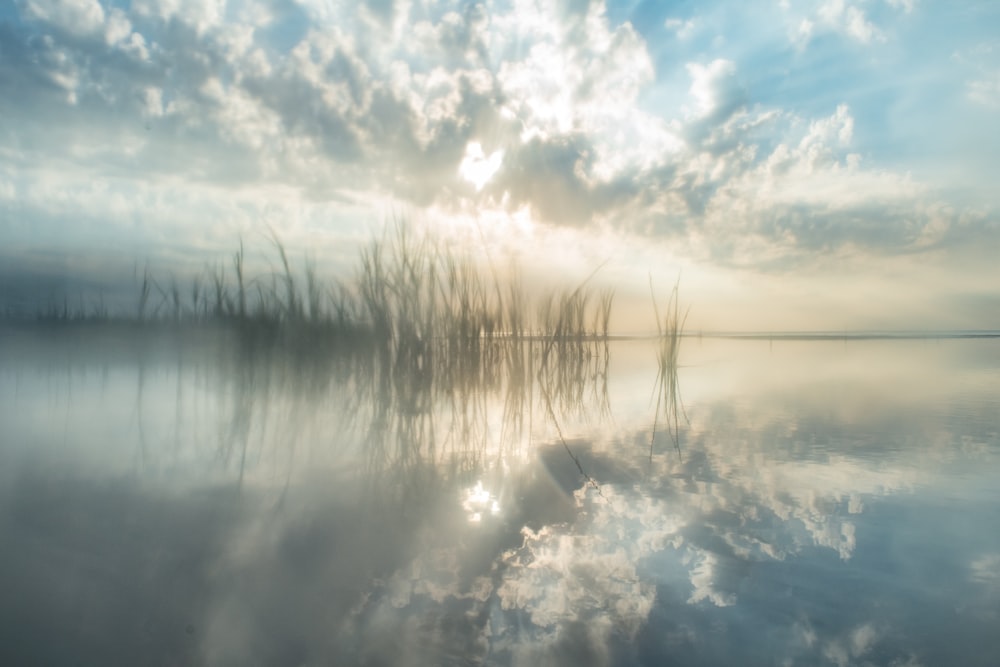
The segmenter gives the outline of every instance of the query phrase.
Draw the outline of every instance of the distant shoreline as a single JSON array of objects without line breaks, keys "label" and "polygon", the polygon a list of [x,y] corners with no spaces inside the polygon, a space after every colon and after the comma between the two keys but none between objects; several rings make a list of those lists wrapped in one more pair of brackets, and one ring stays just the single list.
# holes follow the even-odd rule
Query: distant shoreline
[{"label": "distant shoreline", "polygon": [[835,340],[922,340],[945,339],[986,338],[1000,338],[1000,331],[996,330],[914,331],[863,331],[811,331],[765,332],[742,331],[732,332],[721,331],[705,332],[685,332],[681,335],[687,338],[739,339],[754,340],[799,340],[803,341],[814,340],[820,341]]},{"label": "distant shoreline", "polygon": [[[682,338],[693,339],[763,340],[776,341],[820,341],[867,340],[932,340],[955,339],[1000,339],[1000,330],[910,331],[905,330],[893,331],[862,331],[704,331],[698,332],[686,331],[679,333]],[[644,340],[656,340],[657,334],[611,334],[608,340],[615,341]]]}]

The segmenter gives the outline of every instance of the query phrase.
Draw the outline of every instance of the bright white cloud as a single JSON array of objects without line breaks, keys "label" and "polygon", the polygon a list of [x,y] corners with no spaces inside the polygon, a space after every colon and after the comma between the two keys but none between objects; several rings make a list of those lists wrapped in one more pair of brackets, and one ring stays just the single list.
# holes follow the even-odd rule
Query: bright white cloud
[{"label": "bright white cloud", "polygon": [[738,98],[734,95],[734,89],[733,82],[736,71],[735,64],[731,61],[723,59],[717,59],[706,65],[695,63],[688,64],[687,68],[692,80],[690,93],[696,102],[697,110],[701,115],[710,116],[721,110],[730,109]]},{"label": "bright white cloud", "polygon": [[[528,141],[535,137],[545,140],[572,133],[597,134],[607,133],[623,116],[630,112],[642,87],[651,81],[653,73],[649,56],[635,31],[627,24],[611,32],[606,24],[591,15],[582,24],[559,26],[553,13],[538,9],[523,19],[519,14],[510,29],[523,33],[541,32],[525,58],[502,61],[497,79],[509,100],[504,109],[522,125],[521,140]],[[578,40],[582,48],[569,46]]]}]

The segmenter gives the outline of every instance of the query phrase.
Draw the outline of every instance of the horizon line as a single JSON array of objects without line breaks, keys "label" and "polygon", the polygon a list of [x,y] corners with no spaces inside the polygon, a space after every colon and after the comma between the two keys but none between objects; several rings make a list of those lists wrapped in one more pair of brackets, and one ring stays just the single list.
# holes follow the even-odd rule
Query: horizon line
[{"label": "horizon line", "polygon": [[[976,338],[1000,338],[1000,329],[895,329],[889,330],[871,329],[843,330],[710,330],[684,331],[679,334],[684,338],[702,338],[756,340],[913,340]],[[656,332],[644,334],[633,334],[611,335],[611,338],[620,340],[637,339],[654,339],[659,336]]]},{"label": "horizon line", "polygon": [[[706,329],[681,331],[677,334],[684,338],[739,339],[746,340],[894,340],[949,339],[972,338],[1000,338],[1000,329],[914,329],[826,329],[806,330]],[[0,312],[0,324],[15,324],[52,323],[45,318],[21,313]],[[133,322],[133,317],[70,318],[60,321],[67,324],[88,324]],[[606,339],[619,341],[655,339],[661,335],[656,332],[634,332],[609,333]],[[522,336],[530,338],[538,335],[531,332],[525,332]],[[155,324],[157,320],[150,320],[147,324]],[[595,335],[591,334],[585,337],[592,339]]]}]

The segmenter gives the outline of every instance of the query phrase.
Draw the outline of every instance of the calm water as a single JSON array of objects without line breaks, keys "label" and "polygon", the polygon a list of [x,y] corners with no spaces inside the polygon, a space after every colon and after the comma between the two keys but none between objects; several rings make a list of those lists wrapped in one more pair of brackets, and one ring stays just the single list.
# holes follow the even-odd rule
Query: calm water
[{"label": "calm water", "polygon": [[655,348],[648,342],[614,342],[607,357],[569,355],[546,369],[538,349],[476,365],[394,367],[386,361],[275,354],[266,346],[208,335],[180,344],[168,336],[142,342],[123,334],[68,336],[4,330],[0,352],[0,665],[275,665],[564,665],[996,665],[1000,656],[1000,340],[884,341],[796,341],[684,340],[674,396],[658,394]]}]

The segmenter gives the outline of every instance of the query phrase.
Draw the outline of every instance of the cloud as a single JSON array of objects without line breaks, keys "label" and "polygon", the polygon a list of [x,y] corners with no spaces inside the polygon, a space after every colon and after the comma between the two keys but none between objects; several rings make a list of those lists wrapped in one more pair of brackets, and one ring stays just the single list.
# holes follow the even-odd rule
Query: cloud
[{"label": "cloud", "polygon": [[854,6],[847,8],[845,19],[845,26],[847,34],[860,42],[865,44],[875,41],[884,41],[885,37],[883,33],[874,26],[867,18],[862,10]]},{"label": "cloud", "polygon": [[916,0],[886,0],[888,5],[896,9],[900,9],[906,13],[911,13],[914,9],[916,5]]},{"label": "cloud", "polygon": [[[155,18],[166,24],[172,21],[177,21],[194,30],[197,35],[202,36],[214,29],[221,28],[226,18],[227,4],[225,0],[137,0],[132,4],[132,9],[137,16]],[[236,7],[257,4],[237,2]]]},{"label": "cloud", "polygon": [[807,18],[803,18],[792,33],[791,38],[794,43],[800,48],[806,46],[812,37],[815,29],[815,23]]},{"label": "cloud", "polygon": [[744,103],[745,96],[740,93],[735,81],[736,68],[732,61],[717,59],[706,65],[690,62],[686,67],[692,80],[690,93],[696,104],[696,111],[701,116],[710,118],[716,123],[721,123],[728,119],[736,109]]},{"label": "cloud", "polygon": [[1000,109],[1000,69],[987,75],[979,79],[971,81],[967,84],[966,91],[968,99],[975,103],[991,109]]},{"label": "cloud", "polygon": [[102,31],[105,25],[106,13],[98,0],[25,0],[22,10],[25,16],[31,19],[46,22],[72,35],[81,36],[88,36],[96,34]]},{"label": "cloud", "polygon": [[665,27],[674,32],[678,39],[683,40],[690,38],[695,31],[696,25],[693,20],[685,20],[674,18],[670,18],[665,21]]},{"label": "cloud", "polygon": [[[829,117],[813,120],[803,127],[802,119],[788,116],[751,114],[739,115],[709,138],[723,148],[689,161],[683,171],[685,180],[677,185],[679,192],[688,193],[689,211],[700,212],[707,230],[718,233],[740,229],[749,242],[755,236],[765,239],[772,252],[794,254],[796,248],[834,248],[849,244],[885,251],[919,247],[941,233],[929,234],[932,226],[939,223],[925,187],[907,175],[865,167],[861,155],[851,152],[855,123],[849,109],[842,104]],[[784,139],[765,152],[750,141],[757,123],[779,129]],[[690,193],[703,192],[697,205],[691,204]]]},{"label": "cloud", "polygon": [[878,633],[872,624],[864,624],[853,629],[846,637],[831,641],[824,647],[823,652],[824,657],[841,667],[856,663],[858,659],[863,658],[871,649],[878,637]]},{"label": "cloud", "polygon": [[701,552],[697,555],[695,563],[691,569],[690,577],[693,588],[689,603],[695,604],[706,600],[719,607],[725,607],[734,605],[736,600],[734,595],[721,592],[715,589],[716,571],[718,559],[714,554]]},{"label": "cloud", "polygon": [[851,4],[845,0],[826,0],[817,10],[818,16],[825,25],[834,30],[844,33],[859,42],[867,44],[873,41],[881,41],[885,39],[884,34],[869,21],[864,11],[855,4]]},{"label": "cloud", "polygon": [[973,560],[970,564],[970,578],[974,583],[987,589],[991,589],[995,593],[1000,593],[1000,553],[989,553]]},{"label": "cloud", "polygon": [[[814,38],[823,33],[831,33],[841,35],[858,44],[869,45],[887,42],[889,38],[883,26],[877,25],[863,6],[867,3],[863,0],[823,0],[819,2],[806,3],[804,12],[795,12],[794,27],[789,32],[790,40],[800,49],[805,48]],[[886,5],[905,14],[909,14],[914,10],[915,4],[913,0],[887,0]],[[784,3],[781,8],[786,12],[792,12],[791,4]]]}]

